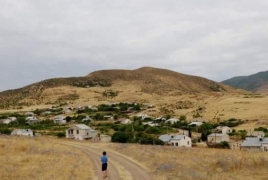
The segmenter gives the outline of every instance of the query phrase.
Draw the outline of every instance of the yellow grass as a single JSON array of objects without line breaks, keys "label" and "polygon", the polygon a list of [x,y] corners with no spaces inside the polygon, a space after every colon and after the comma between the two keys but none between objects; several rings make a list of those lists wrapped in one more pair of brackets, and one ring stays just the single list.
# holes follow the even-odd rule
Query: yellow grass
[{"label": "yellow grass", "polygon": [[[130,144],[102,144],[94,143],[95,147],[105,148],[107,152],[112,151],[122,154],[131,160],[141,165],[153,173],[154,179],[159,180],[210,180],[233,179],[237,180],[266,179],[268,175],[267,169],[268,165],[268,154],[265,152],[248,152],[236,150],[209,149],[207,148],[181,148],[166,146],[157,146]],[[83,150],[72,147],[59,144],[58,143],[64,141],[46,137],[37,139],[31,138],[6,137],[2,136],[0,139],[0,159],[1,163],[0,174],[0,179],[89,179],[93,179],[93,172],[94,168],[90,161],[89,154],[86,154]],[[88,145],[90,142],[83,142],[82,144]]]},{"label": "yellow grass", "polygon": [[[43,99],[43,103],[29,107],[25,106],[20,110],[0,110],[0,113],[19,111],[30,111],[39,108],[39,109],[51,107],[55,105],[59,105],[59,103],[55,103],[60,97],[75,94],[79,95],[79,99],[75,100],[66,100],[67,106],[98,105],[103,103],[116,102],[131,102],[148,103],[155,106],[155,111],[151,112],[150,110],[143,112],[150,115],[157,116],[166,115],[160,109],[167,108],[173,116],[186,115],[188,120],[192,120],[196,110],[201,106],[204,110],[199,114],[209,121],[226,120],[232,118],[253,120],[260,119],[268,120],[268,96],[266,95],[259,96],[253,95],[247,95],[236,93],[224,93],[220,92],[216,93],[205,92],[201,93],[183,94],[178,94],[178,92],[171,90],[160,95],[152,93],[152,94],[142,92],[141,88],[132,83],[125,84],[127,83],[119,81],[110,87],[102,87],[80,88],[69,86],[65,86],[45,89],[42,95]],[[119,92],[117,96],[113,98],[105,97],[101,94],[106,90],[111,90]],[[178,102],[185,103],[191,103],[190,107],[182,109],[178,108],[177,104]]]},{"label": "yellow grass", "polygon": [[1,164],[0,173],[0,179],[3,180],[23,179],[34,180],[38,179],[43,180],[50,180],[85,179],[89,179],[93,177],[93,165],[92,165],[88,155],[81,151],[71,147],[67,147],[63,145],[57,144],[57,140],[50,138],[32,138],[14,137],[0,136],[0,160]]},{"label": "yellow grass", "polygon": [[264,152],[260,153],[254,153],[250,152],[215,149],[199,148],[180,148],[164,146],[151,146],[141,145],[119,144],[111,144],[107,149],[118,152],[130,157],[135,161],[142,164],[150,169],[155,175],[157,180],[219,180],[226,179],[230,180],[232,179],[239,180],[266,179],[268,175],[267,169],[268,165],[268,154]]}]

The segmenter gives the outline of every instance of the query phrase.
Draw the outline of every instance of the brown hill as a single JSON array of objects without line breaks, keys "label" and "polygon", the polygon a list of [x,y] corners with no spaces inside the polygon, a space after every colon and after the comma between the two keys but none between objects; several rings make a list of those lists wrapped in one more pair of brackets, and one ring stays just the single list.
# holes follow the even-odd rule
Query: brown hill
[{"label": "brown hill", "polygon": [[175,91],[173,90],[183,93],[189,93],[196,92],[194,93],[207,92],[217,92],[228,91],[230,92],[235,90],[222,84],[200,77],[196,76],[187,75],[168,70],[164,69],[155,68],[149,67],[144,67],[134,70],[105,70],[94,72],[89,74],[88,77],[96,78],[97,77],[103,79],[107,79],[111,80],[112,84],[120,83],[132,84],[140,87],[143,92],[148,93],[153,93],[162,94],[166,92]]},{"label": "brown hill", "polygon": [[[0,93],[0,108],[6,108],[22,106],[27,106],[39,104],[60,102],[61,101],[73,101],[79,99],[83,96],[89,98],[94,99],[94,98],[100,100],[100,97],[103,91],[107,89],[114,89],[118,92],[119,90],[122,95],[121,99],[131,96],[131,93],[138,92],[148,94],[155,94],[164,96],[173,95],[208,92],[238,92],[231,87],[200,77],[187,75],[168,70],[148,67],[144,67],[136,70],[105,70],[93,72],[84,77],[58,78],[46,80],[36,83],[27,86],[19,89],[5,91]],[[88,96],[84,96],[85,92]],[[135,94],[138,96],[142,94]]]}]

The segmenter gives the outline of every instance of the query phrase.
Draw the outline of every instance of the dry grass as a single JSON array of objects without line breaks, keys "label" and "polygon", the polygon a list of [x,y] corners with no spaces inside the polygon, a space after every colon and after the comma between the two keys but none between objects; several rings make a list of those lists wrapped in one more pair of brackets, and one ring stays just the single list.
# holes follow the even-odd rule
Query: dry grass
[{"label": "dry grass", "polygon": [[268,168],[268,153],[256,153],[237,151],[213,149],[201,148],[177,148],[173,147],[133,145],[121,144],[112,144],[107,147],[111,150],[124,154],[147,167],[156,175],[155,179],[162,180],[207,180],[234,179],[239,180],[266,179],[268,176],[267,168]]},{"label": "dry grass", "polygon": [[0,136],[0,160],[1,164],[0,173],[0,179],[4,180],[21,179],[29,179],[27,180],[35,179],[46,180],[55,179],[59,180],[78,179],[92,179],[93,175],[93,167],[87,154],[84,153],[77,149],[71,147],[67,147],[63,145],[57,144],[57,140],[50,138],[40,138],[38,139],[32,138],[14,137]]}]

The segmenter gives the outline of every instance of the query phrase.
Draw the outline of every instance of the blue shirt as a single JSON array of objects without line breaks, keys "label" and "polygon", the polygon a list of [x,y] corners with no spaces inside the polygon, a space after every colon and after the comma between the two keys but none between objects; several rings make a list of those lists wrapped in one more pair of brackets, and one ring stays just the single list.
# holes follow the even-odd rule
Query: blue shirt
[{"label": "blue shirt", "polygon": [[101,157],[101,161],[103,165],[104,164],[108,162],[108,160],[107,155],[106,157],[105,155]]}]

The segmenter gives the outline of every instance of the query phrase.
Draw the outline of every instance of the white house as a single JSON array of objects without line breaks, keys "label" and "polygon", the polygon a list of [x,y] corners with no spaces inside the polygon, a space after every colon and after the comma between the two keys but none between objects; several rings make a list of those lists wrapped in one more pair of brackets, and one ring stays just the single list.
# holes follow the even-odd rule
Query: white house
[{"label": "white house", "polygon": [[247,134],[247,136],[256,137],[264,137],[265,135],[266,134],[262,131],[254,131],[252,132]]},{"label": "white house", "polygon": [[34,113],[32,112],[26,112],[25,115],[28,116],[34,116]]},{"label": "white house", "polygon": [[240,147],[242,149],[240,150],[255,151],[268,151],[268,138],[260,137],[247,137],[242,143]]},{"label": "white house", "polygon": [[17,118],[15,117],[8,117],[8,120],[9,118],[12,122],[17,120]]},{"label": "white house", "polygon": [[137,117],[139,117],[143,120],[145,120],[147,118],[151,118],[149,115],[145,114],[138,114]]},{"label": "white house", "polygon": [[223,134],[227,134],[232,133],[232,129],[230,127],[226,126],[219,126],[215,129],[218,131],[222,133]]},{"label": "white house", "polygon": [[0,122],[0,124],[9,124],[13,121],[10,119],[1,119]]},{"label": "white house", "polygon": [[192,147],[192,142],[190,137],[183,135],[176,135],[164,134],[166,135],[162,135],[157,139],[159,139],[165,143],[168,144],[172,146],[183,147]]},{"label": "white house", "polygon": [[176,118],[173,118],[166,120],[166,124],[167,123],[173,124],[178,122],[179,120]]},{"label": "white house", "polygon": [[12,131],[11,136],[16,136],[14,135],[21,136],[33,136],[33,131],[30,129],[17,129]]},{"label": "white house", "polygon": [[98,134],[97,131],[84,124],[78,124],[74,125],[70,128],[66,130],[66,138],[81,140],[87,139],[91,139],[97,137]]},{"label": "white house", "polygon": [[133,122],[129,119],[125,119],[120,122],[123,124],[131,124]]},{"label": "white house", "polygon": [[224,141],[229,142],[230,140],[229,135],[227,134],[215,133],[213,133],[207,136],[207,142],[210,143],[219,143]]},{"label": "white house", "polygon": [[41,122],[40,121],[40,120],[33,116],[29,116],[31,117],[28,117],[25,119],[27,124],[32,124]]},{"label": "white house", "polygon": [[104,114],[103,119],[108,120],[113,120],[115,118],[111,115],[105,115]]},{"label": "white house", "polygon": [[49,115],[53,113],[50,111],[45,111],[41,114],[45,115]]},{"label": "white house", "polygon": [[87,116],[81,120],[83,121],[81,122],[94,122],[94,120],[88,116]]},{"label": "white house", "polygon": [[63,113],[67,114],[72,113],[72,110],[68,109],[66,109],[62,111]]},{"label": "white house", "polygon": [[194,121],[189,124],[190,125],[200,126],[204,123],[198,121]]},{"label": "white house", "polygon": [[57,124],[66,124],[66,116],[58,116],[54,117],[54,123]]},{"label": "white house", "polygon": [[148,122],[144,122],[141,124],[146,125],[153,127],[156,126],[159,126],[159,124],[155,122],[150,121]]}]

